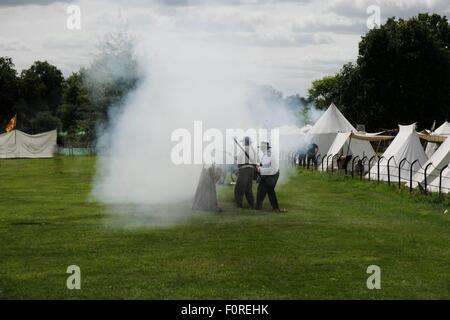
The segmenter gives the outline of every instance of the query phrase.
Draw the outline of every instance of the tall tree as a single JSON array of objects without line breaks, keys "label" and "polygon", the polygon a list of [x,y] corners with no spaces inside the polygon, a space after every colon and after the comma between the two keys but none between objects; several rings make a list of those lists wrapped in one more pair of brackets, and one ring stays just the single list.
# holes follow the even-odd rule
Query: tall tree
[{"label": "tall tree", "polygon": [[[16,106],[18,117],[18,128],[30,133],[36,133],[60,127],[60,123],[57,117],[58,108],[61,102],[64,79],[62,73],[57,67],[50,64],[46,61],[36,61],[29,69],[22,70],[19,83],[19,91],[21,99]],[[43,120],[47,115],[52,115],[47,122]]]},{"label": "tall tree", "polygon": [[88,110],[89,108],[89,103],[88,90],[85,85],[81,72],[77,72],[69,76],[66,80],[63,93],[62,103],[58,113],[62,123],[62,129],[67,132],[76,132],[78,121],[95,116],[95,114],[90,114]]},{"label": "tall tree", "polygon": [[46,61],[36,61],[30,68],[22,71],[21,76],[21,96],[26,100],[28,107],[41,111],[49,111],[53,114],[55,114],[61,101],[64,79],[62,72],[57,67],[50,64]]},{"label": "tall tree", "polygon": [[313,81],[311,87],[308,91],[308,101],[314,103],[315,106],[320,109],[324,109],[328,107],[331,103],[331,102],[335,101],[339,93],[339,81],[338,76],[327,76],[323,78]]},{"label": "tall tree", "polygon": [[7,57],[0,57],[0,132],[3,132],[5,125],[14,114],[14,106],[19,97],[18,94],[18,83],[17,72],[11,58]]},{"label": "tall tree", "polygon": [[342,108],[348,118],[354,123],[365,123],[368,128],[372,130],[383,128],[395,128],[399,123],[406,124],[418,121],[420,127],[429,127],[434,120],[443,121],[450,118],[450,29],[447,18],[434,14],[421,14],[408,20],[391,18],[379,28],[370,30],[362,39],[359,45],[359,55],[355,64],[346,64],[336,76],[337,82],[335,86],[318,86],[313,83],[311,98],[317,97],[315,86],[324,89],[319,96],[330,97]]},{"label": "tall tree", "polygon": [[[99,51],[91,65],[87,68],[81,70],[81,76],[85,87],[87,91],[89,103],[84,105],[84,114],[89,114],[90,116],[81,118],[78,124],[86,134],[88,140],[93,141],[98,137],[103,135],[104,129],[107,128],[115,114],[121,111],[125,103],[127,95],[135,89],[140,78],[137,60],[135,56],[135,51],[133,39],[128,34],[126,28],[121,27],[116,31],[111,33],[106,36],[99,46]],[[108,141],[105,135],[105,141]]]}]

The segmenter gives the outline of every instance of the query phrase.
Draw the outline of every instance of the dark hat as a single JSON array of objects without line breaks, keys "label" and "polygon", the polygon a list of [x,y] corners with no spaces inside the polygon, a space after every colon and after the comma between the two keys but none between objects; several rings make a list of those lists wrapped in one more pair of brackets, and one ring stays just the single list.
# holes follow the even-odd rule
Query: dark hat
[{"label": "dark hat", "polygon": [[267,141],[261,141],[260,144],[260,148],[265,147],[267,148],[265,149],[270,149],[271,147],[269,142]]},{"label": "dark hat", "polygon": [[249,136],[245,136],[243,140],[241,141],[246,145],[250,145],[252,142],[251,138]]}]

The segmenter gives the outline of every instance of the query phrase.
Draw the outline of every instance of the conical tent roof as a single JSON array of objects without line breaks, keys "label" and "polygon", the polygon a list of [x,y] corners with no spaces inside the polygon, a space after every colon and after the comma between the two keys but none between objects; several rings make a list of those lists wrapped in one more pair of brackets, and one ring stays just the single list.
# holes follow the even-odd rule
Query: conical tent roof
[{"label": "conical tent roof", "polygon": [[[446,121],[444,123],[433,132],[433,134],[444,135],[450,135],[450,122]],[[426,151],[425,151],[428,157],[431,157],[438,148],[438,144],[436,143],[428,142],[426,147]]]},{"label": "conical tent roof", "polygon": [[[413,167],[413,173],[418,172],[419,168],[425,164],[428,159],[422,146],[418,135],[415,130],[416,124],[411,124],[413,125],[405,126],[399,125],[399,132],[395,138],[386,150],[380,163],[380,180],[388,180],[387,172],[388,174],[387,165],[388,161],[392,156],[392,159],[389,163],[391,180],[394,179],[398,179],[398,168],[400,163],[403,159],[407,160],[402,164],[401,175],[402,179],[406,180],[409,176],[410,165],[416,160],[418,160]],[[378,171],[377,172],[378,165],[376,163],[371,169],[371,177],[376,179]]]},{"label": "conical tent roof", "polygon": [[323,115],[319,119],[309,131],[308,134],[324,134],[329,133],[348,132],[357,131],[333,103],[332,103]]},{"label": "conical tent roof", "polygon": [[351,132],[356,130],[338,109],[333,102],[325,112],[307,133],[307,139],[308,141],[317,145],[319,149],[318,153],[324,156],[329,149],[336,137],[337,133],[342,132]]}]

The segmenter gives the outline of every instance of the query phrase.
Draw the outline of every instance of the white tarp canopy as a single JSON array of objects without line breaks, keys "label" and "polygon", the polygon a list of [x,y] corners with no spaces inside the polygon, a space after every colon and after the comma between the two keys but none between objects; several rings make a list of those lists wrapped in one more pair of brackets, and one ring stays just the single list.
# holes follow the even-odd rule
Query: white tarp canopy
[{"label": "white tarp canopy", "polygon": [[[450,137],[450,122],[446,121],[439,127],[434,131],[433,130],[432,136],[433,134],[440,135],[449,135]],[[426,146],[425,152],[428,157],[431,157],[438,148],[438,143],[428,142]]]},{"label": "white tarp canopy", "polygon": [[[413,173],[418,172],[419,168],[425,164],[428,159],[422,146],[418,135],[415,129],[417,124],[413,124],[408,126],[399,125],[399,132],[395,138],[386,150],[380,163],[380,180],[388,180],[388,168],[387,164],[390,158],[393,157],[389,164],[389,168],[391,180],[398,179],[398,171],[400,162],[404,159],[406,159],[402,165],[401,170],[401,174],[402,180],[408,181],[409,177],[410,166],[415,160],[419,160],[413,165]],[[376,179],[378,174],[377,168],[378,167],[376,162],[371,169],[371,178]]]},{"label": "white tarp canopy", "polygon": [[318,145],[319,149],[318,153],[324,156],[329,149],[336,137],[337,133],[342,132],[342,133],[356,131],[356,130],[338,109],[333,102],[319,119],[308,132],[307,136],[307,140]]},{"label": "white tarp canopy", "polygon": [[53,157],[57,146],[57,131],[55,130],[34,135],[27,134],[18,130],[13,130],[8,133],[0,134],[0,158],[44,158]]},{"label": "white tarp canopy", "polygon": [[[365,156],[367,157],[366,166],[368,163],[368,159],[375,155],[375,151],[369,141],[358,140],[356,139],[352,139],[352,133],[347,132],[345,133],[337,133],[336,137],[327,153],[328,156],[342,155],[345,156],[351,155],[353,159],[358,155],[360,160]],[[334,161],[329,161],[329,165],[330,167]]]},{"label": "white tarp canopy", "polygon": [[[426,167],[431,164],[427,170],[427,186],[434,187],[439,187],[439,174],[441,169],[447,166],[450,162],[450,138],[447,138],[441,145],[433,154],[425,164],[418,171],[413,177],[413,187],[417,187],[417,183],[423,183],[425,179],[424,172]],[[408,184],[409,187],[409,181]]]}]

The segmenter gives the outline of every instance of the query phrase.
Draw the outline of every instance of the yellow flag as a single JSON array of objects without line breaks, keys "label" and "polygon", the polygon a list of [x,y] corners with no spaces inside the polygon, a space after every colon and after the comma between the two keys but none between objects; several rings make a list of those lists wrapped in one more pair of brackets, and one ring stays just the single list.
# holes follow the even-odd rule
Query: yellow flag
[{"label": "yellow flag", "polygon": [[6,127],[6,129],[5,127],[6,132],[10,132],[11,131],[16,127],[17,119],[17,115],[15,115],[9,122]]}]

